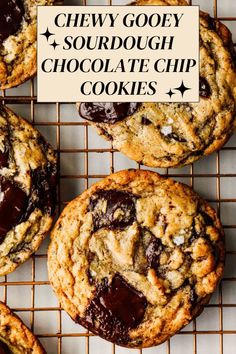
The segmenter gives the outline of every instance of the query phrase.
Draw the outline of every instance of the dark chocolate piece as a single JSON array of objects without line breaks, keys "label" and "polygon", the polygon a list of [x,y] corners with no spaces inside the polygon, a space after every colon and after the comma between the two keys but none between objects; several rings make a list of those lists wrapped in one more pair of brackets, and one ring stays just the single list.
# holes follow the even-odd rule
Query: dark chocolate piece
[{"label": "dark chocolate piece", "polygon": [[171,133],[167,135],[167,137],[174,140],[178,142],[186,142],[186,138],[185,140],[184,138],[180,136],[175,133]]},{"label": "dark chocolate piece", "polygon": [[209,15],[208,14],[209,29],[214,30],[212,31],[216,31],[217,20],[214,18],[213,18]]},{"label": "dark chocolate piece", "polygon": [[203,212],[201,212],[201,214],[205,222],[206,226],[212,226],[214,225],[214,221],[213,220],[207,213]]},{"label": "dark chocolate piece", "polygon": [[198,302],[198,297],[197,295],[194,287],[190,287],[190,300],[193,306],[194,305]]},{"label": "dark chocolate piece", "polygon": [[[92,275],[89,267],[88,267],[86,271],[86,274],[90,285],[92,285],[96,282],[95,281]],[[87,258],[89,266],[94,259],[95,258],[95,254],[93,252],[89,251],[87,255]]]},{"label": "dark chocolate piece", "polygon": [[25,192],[13,183],[2,176],[0,176],[0,242],[2,241],[5,235],[11,228],[19,223],[21,219],[24,214],[27,207],[28,198]]},{"label": "dark chocolate piece", "polygon": [[13,182],[0,175],[0,242],[3,242],[4,237],[10,229],[20,223],[25,221],[37,206],[45,213],[52,215],[54,212],[56,202],[57,166],[48,164],[44,169],[40,168],[33,170],[31,174],[32,180],[32,184],[30,198],[26,195],[26,193]]},{"label": "dark chocolate piece", "polygon": [[86,268],[86,272],[85,270],[88,280],[89,284],[92,285],[94,284],[94,280],[92,276],[89,267],[87,270]]},{"label": "dark chocolate piece", "polygon": [[[94,232],[103,227],[106,227],[114,229],[122,229],[130,225],[134,222],[136,216],[135,203],[136,197],[132,194],[124,191],[112,190],[101,190],[91,197],[90,201],[89,210],[93,212],[93,216]],[[106,211],[101,207],[101,203],[103,204],[104,201],[106,204]]]},{"label": "dark chocolate piece", "polygon": [[196,230],[195,227],[195,220],[193,220],[193,224],[192,225],[190,237],[188,242],[190,246],[199,236],[199,235]]},{"label": "dark chocolate piece", "polygon": [[151,238],[151,239],[146,250],[146,255],[149,268],[151,268],[155,269],[155,271],[159,273],[159,269],[158,271],[159,265],[159,258],[162,251],[163,250],[163,246],[160,240],[161,239],[159,239],[152,235]]},{"label": "dark chocolate piece", "polygon": [[206,79],[202,77],[200,77],[199,85],[200,85],[199,89],[199,93],[201,97],[205,98],[209,98],[211,94],[211,90],[209,85]]},{"label": "dark chocolate piece", "polygon": [[0,342],[0,354],[11,354],[11,352],[7,345],[1,341]]},{"label": "dark chocolate piece", "polygon": [[127,102],[119,103],[121,102],[113,103],[103,103],[105,102],[91,103],[86,102],[80,104],[79,111],[80,115],[85,119],[99,123],[106,123],[113,124],[133,114],[138,108],[140,104],[138,103],[131,103]]},{"label": "dark chocolate piece", "polygon": [[142,116],[141,122],[142,124],[147,126],[148,125],[152,124],[152,123],[146,116]]},{"label": "dark chocolate piece", "polygon": [[32,211],[36,208],[38,208],[48,215],[53,215],[55,210],[56,200],[56,188],[58,176],[57,173],[57,166],[49,163],[43,168],[38,168],[31,171],[32,184],[31,191],[31,196],[26,213],[24,216],[24,219],[27,219]]},{"label": "dark chocolate piece", "polygon": [[0,151],[0,168],[7,167],[8,165],[9,154],[9,150],[5,148],[5,151],[4,152]]},{"label": "dark chocolate piece", "polygon": [[[198,295],[196,293],[194,284],[190,284],[189,279],[185,279],[184,283],[181,285],[180,289],[184,289],[185,287],[189,287],[190,296],[190,300],[193,307],[194,304],[195,306],[198,301]],[[177,291],[179,289],[178,287]]]},{"label": "dark chocolate piece", "polygon": [[0,3],[0,44],[7,38],[11,35],[15,34],[19,29],[24,15],[24,8],[22,0],[1,0]]},{"label": "dark chocolate piece", "polygon": [[82,319],[82,323],[92,330],[94,329],[98,334],[107,339],[115,342],[118,344],[125,344],[129,341],[128,330],[137,327],[142,320],[144,316],[147,305],[147,301],[144,295],[135,289],[130,285],[117,273],[113,278],[111,284],[109,284],[106,278],[97,288],[96,294],[94,298],[91,302],[86,312],[86,317]]}]

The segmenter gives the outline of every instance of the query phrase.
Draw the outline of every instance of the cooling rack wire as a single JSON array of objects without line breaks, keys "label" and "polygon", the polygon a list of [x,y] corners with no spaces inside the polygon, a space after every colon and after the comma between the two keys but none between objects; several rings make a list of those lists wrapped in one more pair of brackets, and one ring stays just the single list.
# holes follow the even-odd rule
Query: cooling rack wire
[{"label": "cooling rack wire", "polygon": [[[78,325],[73,324],[71,320],[60,307],[49,285],[46,268],[46,254],[48,238],[38,252],[27,262],[11,275],[0,278],[0,293],[1,299],[11,306],[14,310],[39,337],[46,349],[48,354],[205,354],[236,354],[236,209],[236,139],[235,134],[228,144],[219,152],[193,165],[180,169],[155,169],[161,173],[174,178],[192,186],[206,198],[217,210],[222,219],[227,238],[227,261],[225,275],[211,302],[206,308],[203,314],[170,340],[159,347],[141,350],[130,350],[116,346],[104,341],[90,333]],[[0,100],[30,120],[46,137],[54,146],[58,154],[60,165],[60,184],[58,190],[58,214],[68,201],[87,188],[94,182],[117,170],[132,167],[145,168],[129,160],[96,135],[86,122],[79,118],[73,104],[38,104],[36,94],[36,78],[18,88],[0,92]],[[212,15],[227,24],[234,33],[234,39],[236,39],[235,21],[236,11],[236,0],[196,0],[189,3],[210,11]],[[85,0],[81,3],[77,0],[72,0],[72,4],[93,5],[101,3]],[[126,4],[116,0],[109,0],[108,5]],[[231,10],[233,5],[232,12],[228,11],[221,16],[222,8],[226,7]]]}]

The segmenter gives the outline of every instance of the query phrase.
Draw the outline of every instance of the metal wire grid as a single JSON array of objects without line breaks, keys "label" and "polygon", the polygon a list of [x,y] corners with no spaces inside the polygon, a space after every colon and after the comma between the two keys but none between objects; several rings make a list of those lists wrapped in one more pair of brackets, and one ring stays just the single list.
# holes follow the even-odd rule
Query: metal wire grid
[{"label": "metal wire grid", "polygon": [[[30,109],[30,118],[33,124],[39,129],[55,127],[56,131],[56,150],[60,159],[60,154],[77,154],[78,158],[84,154],[84,173],[72,174],[61,174],[60,178],[64,183],[70,179],[77,181],[84,181],[84,189],[88,188],[90,181],[95,181],[106,176],[108,174],[93,174],[89,172],[90,154],[109,154],[109,169],[112,174],[116,169],[114,158],[118,153],[110,147],[94,148],[90,147],[89,140],[89,125],[84,121],[63,121],[61,118],[61,110],[62,106],[58,103],[55,103],[56,117],[55,121],[36,121],[36,110],[35,108],[37,99],[34,80],[31,80],[29,94],[20,96],[11,94],[12,90],[2,91],[0,97],[0,101],[5,104],[14,104],[27,105]],[[28,268],[31,261],[31,275],[30,280],[9,280],[9,276],[5,276],[2,282],[0,282],[0,289],[3,289],[3,296],[2,300],[8,303],[9,299],[8,293],[9,288],[17,286],[16,291],[24,290],[24,286],[30,286],[30,306],[15,307],[13,310],[22,314],[26,312],[30,314],[29,322],[31,330],[35,331],[35,315],[39,312],[43,313],[46,322],[48,317],[49,311],[57,314],[57,330],[50,333],[36,333],[41,340],[48,342],[47,348],[51,348],[51,342],[53,338],[57,340],[56,350],[58,354],[97,354],[97,350],[92,352],[90,348],[90,339],[94,335],[85,330],[69,332],[62,331],[62,320],[63,312],[59,304],[56,306],[37,306],[36,301],[36,287],[41,287],[49,284],[48,280],[37,280],[35,275],[37,268],[36,264],[39,259],[46,264],[46,252],[41,254],[36,253],[28,263]],[[232,309],[236,308],[236,295],[233,303],[223,303],[223,289],[226,282],[229,282],[231,287],[236,281],[236,276],[229,276],[223,278],[218,290],[217,301],[208,305],[207,307],[218,309],[219,323],[219,329],[215,330],[201,330],[197,329],[196,320],[194,320],[192,329],[183,329],[180,334],[185,336],[192,336],[193,340],[193,349],[190,353],[199,354],[204,354],[198,350],[198,335],[218,335],[219,339],[218,345],[219,349],[217,353],[213,352],[208,354],[234,354],[231,350],[226,352],[224,348],[224,335],[234,335],[236,345],[236,328],[229,330],[224,329],[223,324],[223,309],[226,308]],[[196,179],[201,178],[201,179],[208,178],[210,183],[214,179],[216,179],[216,197],[208,200],[216,206],[219,215],[221,215],[221,203],[236,203],[236,198],[221,198],[221,194],[222,182],[227,184],[227,178],[234,178],[233,183],[236,183],[236,171],[228,173],[224,173],[221,168],[220,152],[215,154],[215,172],[202,173],[195,170],[195,166],[191,165],[188,170],[171,170],[165,169],[160,171],[162,174],[187,181],[194,188]],[[64,127],[74,127],[76,129],[83,128],[84,132],[84,148],[63,148],[61,145],[61,129]],[[85,345],[84,350],[75,350],[68,352],[63,350],[63,339],[79,337],[85,338]],[[161,348],[161,352],[154,349],[152,353],[170,354],[181,353],[183,348],[179,350],[176,346],[171,347],[171,341],[167,341]],[[59,184],[58,193],[58,212],[62,209],[67,201],[61,199],[61,188]],[[111,345],[111,354],[121,353],[125,354],[129,352],[126,348],[121,350],[117,346]],[[236,147],[231,144],[221,150],[226,152],[229,151],[232,157],[235,153]],[[213,0],[213,9],[214,17],[217,18],[218,9],[218,0]],[[234,233],[236,229],[236,224],[230,224],[224,225],[226,232],[231,229]],[[236,17],[218,17],[221,21],[236,21]],[[236,250],[227,250],[227,257],[236,256]],[[134,350],[133,353],[146,354],[147,350]],[[48,354],[56,354],[56,352],[48,349]],[[109,0],[109,4],[112,5],[112,0]],[[86,0],[82,2],[86,6]],[[137,168],[144,168],[142,165]]]}]

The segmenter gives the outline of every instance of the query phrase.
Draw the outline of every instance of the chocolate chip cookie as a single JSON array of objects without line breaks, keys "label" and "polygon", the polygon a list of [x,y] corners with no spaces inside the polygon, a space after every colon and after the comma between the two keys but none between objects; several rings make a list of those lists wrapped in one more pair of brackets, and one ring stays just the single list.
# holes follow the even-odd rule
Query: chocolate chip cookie
[{"label": "chocolate chip cookie", "polygon": [[57,169],[57,161],[56,156],[52,148],[44,139],[39,132],[23,119],[4,106],[0,106],[0,214],[0,276],[9,273],[26,260],[37,250],[50,228],[55,207],[56,199]]},{"label": "chocolate chip cookie", "polygon": [[47,354],[43,348],[37,338],[30,331],[24,324],[19,317],[12,313],[11,311],[4,303],[0,302],[0,354]]},{"label": "chocolate chip cookie", "polygon": [[1,0],[0,3],[0,89],[7,89],[19,85],[36,74],[36,25],[37,5],[49,5],[53,4],[54,0]]},{"label": "chocolate chip cookie", "polygon": [[[142,164],[153,167],[177,167],[191,163],[221,148],[227,141],[234,131],[236,126],[236,71],[234,62],[235,58],[231,34],[225,26],[205,13],[201,13],[200,18],[200,103],[168,103],[82,103],[77,105],[81,116],[89,121],[104,138],[112,142],[112,146],[125,154],[130,158]],[[183,0],[139,0],[132,5],[186,5],[187,3]]]},{"label": "chocolate chip cookie", "polygon": [[165,178],[151,171],[129,170],[116,173],[97,183],[66,206],[52,232],[48,255],[49,279],[62,306],[74,320],[96,334],[119,345],[130,347],[146,347],[160,344],[178,331],[200,313],[218,284],[223,272],[225,251],[223,230],[215,211],[209,205],[187,186]]}]

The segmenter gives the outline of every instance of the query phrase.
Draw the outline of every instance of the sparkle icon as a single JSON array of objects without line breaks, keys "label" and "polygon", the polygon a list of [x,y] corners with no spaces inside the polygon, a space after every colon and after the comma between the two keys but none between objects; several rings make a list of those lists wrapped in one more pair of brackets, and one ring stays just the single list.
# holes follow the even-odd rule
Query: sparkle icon
[{"label": "sparkle icon", "polygon": [[189,88],[185,86],[183,80],[181,84],[179,87],[175,88],[175,90],[178,90],[181,94],[183,98],[185,92],[191,89],[192,88]]},{"label": "sparkle icon", "polygon": [[56,46],[60,46],[58,45],[60,44],[56,43],[55,39],[54,42],[49,45],[51,46],[55,49],[54,50],[58,47]]},{"label": "sparkle icon", "polygon": [[169,96],[171,100],[171,97],[175,94],[171,89],[165,94],[169,95]]},{"label": "sparkle icon", "polygon": [[50,37],[54,35],[54,34],[50,32],[48,28],[47,29],[44,33],[39,34],[46,37],[44,38],[48,39],[46,40],[48,41]]}]

